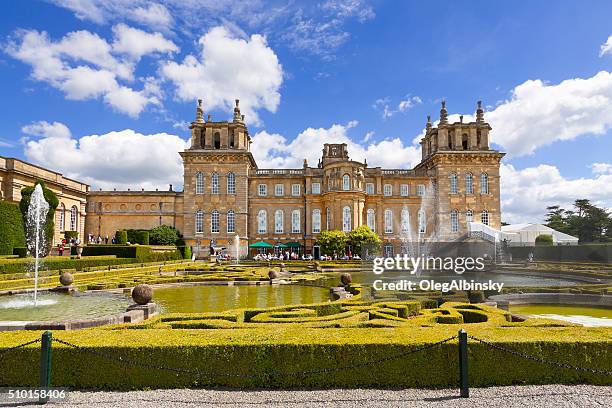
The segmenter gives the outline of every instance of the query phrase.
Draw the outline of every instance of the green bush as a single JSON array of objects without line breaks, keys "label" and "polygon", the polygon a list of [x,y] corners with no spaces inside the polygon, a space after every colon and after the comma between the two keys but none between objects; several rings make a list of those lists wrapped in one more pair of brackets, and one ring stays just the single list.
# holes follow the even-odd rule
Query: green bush
[{"label": "green bush", "polygon": [[162,225],[149,230],[150,238],[150,243],[153,245],[175,245],[181,237],[180,233],[176,228],[166,225]]},{"label": "green bush", "polygon": [[[91,267],[105,266],[127,264],[141,262],[131,258],[123,258],[119,259],[115,258],[98,259],[94,258],[71,259],[67,258],[61,259],[49,259],[43,258],[41,265],[41,270],[55,270],[74,269],[78,271]],[[20,259],[10,262],[0,263],[0,274],[11,274],[28,272],[31,267],[31,259],[26,258]]]},{"label": "green bush", "polygon": [[25,240],[24,225],[23,216],[17,204],[4,201],[0,201],[0,255],[12,255],[14,247],[23,247],[26,245]]},{"label": "green bush", "polygon": [[64,237],[68,243],[70,240],[74,238],[74,239],[78,238],[78,231],[65,231],[64,233]]},{"label": "green bush", "polygon": [[126,245],[128,241],[127,231],[123,230],[118,230],[117,232],[116,230],[115,236],[116,244],[121,245]]},{"label": "green bush", "polygon": [[54,192],[45,186],[44,182],[37,180],[34,186],[24,187],[21,191],[21,200],[19,204],[19,207],[23,217],[24,223],[26,219],[28,209],[30,202],[31,196],[34,191],[36,185],[40,184],[42,188],[45,201],[49,204],[49,209],[46,217],[44,229],[45,243],[45,247],[41,251],[42,255],[46,255],[50,252],[53,241],[55,229],[54,225],[55,215],[55,210],[59,204],[59,200]]},{"label": "green bush", "polygon": [[544,234],[540,234],[542,235],[538,235],[535,239],[535,244],[537,245],[552,246],[553,244],[553,237],[552,235]]},{"label": "green bush", "polygon": [[177,248],[180,252],[182,256],[183,259],[191,259],[192,257],[192,248],[189,246],[178,246]]},{"label": "green bush", "polygon": [[25,258],[27,255],[27,248],[25,247],[14,247],[13,250],[13,254],[19,256],[19,258]]},{"label": "green bush", "polygon": [[150,240],[149,237],[149,231],[145,230],[139,230],[130,229],[126,230],[127,236],[127,241],[133,244],[148,245]]}]

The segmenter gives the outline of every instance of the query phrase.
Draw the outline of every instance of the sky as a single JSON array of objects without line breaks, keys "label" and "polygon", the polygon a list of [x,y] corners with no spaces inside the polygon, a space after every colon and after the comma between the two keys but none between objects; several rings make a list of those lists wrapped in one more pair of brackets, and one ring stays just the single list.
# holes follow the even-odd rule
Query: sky
[{"label": "sky", "polygon": [[451,122],[463,114],[468,121],[480,99],[486,108],[485,119],[492,125],[492,146],[506,153],[501,166],[502,222],[542,222],[549,204],[570,208],[574,200],[584,198],[612,209],[612,11],[612,1],[555,1],[505,2],[477,1],[444,1],[438,2],[363,0],[266,1],[204,0],[44,0],[38,1],[0,2],[0,155],[26,160],[103,189],[151,189],[182,185],[182,167],[178,152],[186,147],[198,97],[204,100],[204,111],[216,120],[229,120],[237,98],[252,136],[252,151],[260,168],[301,167],[304,157],[314,166],[321,154],[322,143],[348,142],[350,157],[377,167],[412,168],[421,158],[419,142],[428,113],[436,122],[442,98],[446,100]]}]

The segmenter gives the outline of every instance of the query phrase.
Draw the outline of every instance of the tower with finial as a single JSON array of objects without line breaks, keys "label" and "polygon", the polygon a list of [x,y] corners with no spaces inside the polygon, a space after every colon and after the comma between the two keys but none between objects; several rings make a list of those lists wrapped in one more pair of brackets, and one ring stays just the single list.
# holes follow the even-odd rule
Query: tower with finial
[{"label": "tower with finial", "polygon": [[448,118],[446,106],[446,101],[443,99],[441,102],[440,116],[440,120],[439,124],[441,125],[445,125],[448,124]]},{"label": "tower with finial", "polygon": [[484,112],[482,108],[482,101],[478,100],[480,101],[477,101],[476,118],[476,123],[484,123]]},{"label": "tower with finial", "polygon": [[198,99],[197,102],[196,114],[196,118],[195,121],[199,123],[203,123],[204,122],[203,115],[204,117],[204,112],[202,104],[202,99]]},{"label": "tower with finial", "polygon": [[239,99],[235,99],[235,103],[233,121],[236,122],[242,122],[243,120],[243,118],[240,111],[239,104]]}]

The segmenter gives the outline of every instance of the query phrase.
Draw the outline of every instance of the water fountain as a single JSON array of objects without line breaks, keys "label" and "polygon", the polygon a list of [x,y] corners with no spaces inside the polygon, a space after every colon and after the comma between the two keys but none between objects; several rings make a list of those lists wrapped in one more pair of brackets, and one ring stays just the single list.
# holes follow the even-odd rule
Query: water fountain
[{"label": "water fountain", "polygon": [[239,264],[240,256],[240,238],[238,234],[236,234],[234,238],[235,254],[235,263],[238,264]]},{"label": "water fountain", "polygon": [[40,259],[41,255],[45,253],[46,242],[45,231],[45,226],[47,214],[49,210],[49,206],[44,197],[43,190],[40,184],[37,184],[31,196],[26,219],[26,239],[28,248],[30,252],[34,257],[34,306],[37,306],[38,302],[37,291],[38,293],[38,276]]}]

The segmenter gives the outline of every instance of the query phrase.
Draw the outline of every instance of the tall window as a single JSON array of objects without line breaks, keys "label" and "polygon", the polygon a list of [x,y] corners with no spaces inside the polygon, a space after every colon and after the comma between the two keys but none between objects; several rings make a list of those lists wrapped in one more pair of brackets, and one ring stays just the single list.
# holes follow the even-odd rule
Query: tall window
[{"label": "tall window", "polygon": [[204,194],[204,177],[203,173],[199,172],[197,173],[196,174],[196,183],[195,187],[196,191],[196,194]]},{"label": "tall window", "polygon": [[388,243],[384,245],[384,249],[385,257],[393,257],[394,253],[393,249],[393,245],[389,243]]},{"label": "tall window", "polygon": [[204,214],[202,210],[197,210],[195,216],[195,232],[198,233],[203,233],[204,218]]},{"label": "tall window", "polygon": [[76,206],[72,206],[70,212],[70,230],[73,231],[78,231],[78,210]]},{"label": "tall window", "polygon": [[403,208],[401,212],[401,232],[404,233],[408,233],[409,231],[409,211],[407,208]]},{"label": "tall window", "polygon": [[375,231],[376,227],[375,214],[375,210],[373,209],[368,209],[367,212],[367,226],[373,231]]},{"label": "tall window", "polygon": [[346,232],[350,232],[352,229],[352,222],[351,211],[350,207],[347,206],[343,208],[343,231]]},{"label": "tall window", "polygon": [[455,209],[453,209],[450,214],[450,222],[451,232],[458,232],[459,228],[458,219],[458,211]]},{"label": "tall window", "polygon": [[261,196],[267,196],[267,185],[265,184],[259,184],[258,187],[258,195]]},{"label": "tall window", "polygon": [[301,188],[300,184],[292,184],[292,196],[300,196],[301,192]]},{"label": "tall window", "polygon": [[402,184],[400,187],[400,195],[403,196],[408,196],[409,194],[409,185],[407,184]]},{"label": "tall window", "polygon": [[326,208],[326,230],[330,230],[331,228],[331,210],[328,206],[328,208]]},{"label": "tall window", "polygon": [[392,210],[388,209],[384,211],[384,232],[387,233],[392,233],[393,231],[393,215]]},{"label": "tall window", "polygon": [[366,183],[366,193],[371,195],[374,194],[374,183]]},{"label": "tall window", "polygon": [[275,233],[283,233],[284,229],[284,224],[283,222],[284,214],[283,210],[276,210],[275,213]]},{"label": "tall window", "polygon": [[219,213],[217,210],[213,210],[211,214],[211,233],[218,233],[219,231]]},{"label": "tall window", "polygon": [[392,194],[392,185],[390,184],[385,184],[383,190],[384,197],[385,196],[391,196]]},{"label": "tall window", "polygon": [[417,186],[417,196],[421,197],[425,196],[425,186],[426,185],[420,184],[418,185]]},{"label": "tall window", "polygon": [[312,183],[312,194],[320,194],[321,192],[321,184],[319,183]]},{"label": "tall window", "polygon": [[235,233],[235,214],[233,210],[228,210],[227,215],[227,232],[230,233]]},{"label": "tall window", "polygon": [[342,180],[342,188],[345,192],[346,191],[350,190],[350,177],[348,174],[344,174]]},{"label": "tall window", "polygon": [[473,211],[470,209],[469,208],[466,212],[466,222],[473,222]]},{"label": "tall window", "polygon": [[291,218],[292,222],[292,233],[300,233],[301,229],[300,214],[300,210],[294,210],[293,209]]},{"label": "tall window", "polygon": [[465,193],[468,194],[473,194],[473,177],[472,173],[466,173],[465,176]]},{"label": "tall window", "polygon": [[220,194],[220,191],[219,174],[215,172],[212,175],[211,180],[211,184],[212,194]]},{"label": "tall window", "polygon": [[258,213],[257,219],[258,221],[258,232],[259,234],[263,234],[267,232],[267,214],[266,210],[261,209]]},{"label": "tall window", "polygon": [[458,192],[458,178],[456,173],[451,173],[450,178],[450,194],[457,194]]},{"label": "tall window", "polygon": [[424,234],[426,231],[426,219],[424,210],[420,209],[418,213],[418,219],[419,233]]},{"label": "tall window", "polygon": [[312,233],[320,233],[321,231],[321,210],[319,209],[313,209],[312,214]]},{"label": "tall window", "polygon": [[236,194],[236,183],[235,174],[231,172],[227,174],[227,194],[232,194],[232,195]]},{"label": "tall window", "polygon": [[483,210],[481,214],[481,223],[485,225],[489,225],[489,213],[487,210]]},{"label": "tall window", "polygon": [[480,193],[483,194],[489,194],[488,174],[484,172],[480,174]]},{"label": "tall window", "polygon": [[283,196],[284,194],[284,185],[282,184],[276,184],[275,187],[275,196]]},{"label": "tall window", "polygon": [[65,206],[62,202],[59,209],[59,213],[58,218],[59,216],[58,224],[61,232],[65,230],[65,214],[66,208],[65,210]]}]

